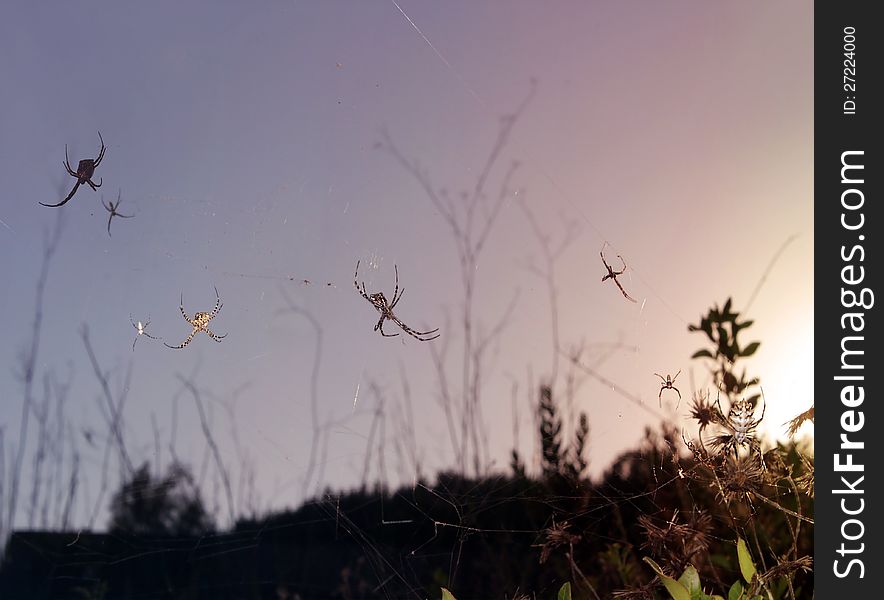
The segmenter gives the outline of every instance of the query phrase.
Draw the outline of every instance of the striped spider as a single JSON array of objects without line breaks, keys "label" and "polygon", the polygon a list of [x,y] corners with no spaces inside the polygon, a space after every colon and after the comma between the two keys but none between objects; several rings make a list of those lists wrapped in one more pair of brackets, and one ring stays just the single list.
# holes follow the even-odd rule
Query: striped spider
[{"label": "striped spider", "polygon": [[619,289],[624,297],[633,302],[638,302],[627,293],[617,278],[620,275],[626,272],[627,266],[621,255],[617,255],[620,259],[624,267],[619,271],[614,271],[612,267],[607,263],[602,250],[600,254],[603,263],[607,270],[607,274],[602,278],[602,282],[612,279]]},{"label": "striped spider", "polygon": [[97,185],[91,180],[95,169],[99,166],[104,156],[106,148],[100,133],[98,133],[101,143],[101,148],[98,157],[94,159],[81,159],[75,172],[70,165],[67,152],[67,147],[65,144],[65,158],[64,165],[69,175],[70,175],[78,180],[66,198],[58,204],[47,204],[40,202],[41,205],[49,207],[59,207],[63,205],[72,198],[81,184],[88,184],[95,192],[102,184],[102,179]]},{"label": "striped spider", "polygon": [[[662,408],[662,391],[667,389],[671,389],[677,392],[678,396],[678,401],[680,404],[681,396],[680,391],[674,386],[674,382],[680,373],[680,369],[673,378],[670,374],[667,374],[665,378],[661,375],[657,373],[653,373],[662,380],[661,387],[658,394],[658,400]],[[678,407],[677,403],[676,410]]]},{"label": "striped spider", "polygon": [[393,313],[393,309],[398,303],[404,292],[404,287],[400,292],[398,280],[398,267],[394,264],[395,276],[395,286],[392,301],[388,303],[387,299],[382,292],[374,293],[369,295],[366,290],[364,282],[360,284],[358,280],[358,268],[361,261],[357,261],[356,270],[354,276],[354,284],[358,293],[371,303],[381,315],[379,320],[373,329],[380,332],[383,337],[394,337],[399,335],[398,333],[390,334],[384,332],[383,325],[385,320],[390,320],[411,336],[421,341],[429,341],[439,337],[438,328],[424,332],[418,332],[407,326]]},{"label": "striped spider", "polygon": [[162,339],[153,336],[147,333],[146,330],[150,323],[150,318],[145,322],[143,323],[140,321],[135,322],[130,313],[130,321],[137,332],[137,335],[133,342],[132,348],[134,352],[134,349],[139,337],[143,335],[151,339],[157,340]]},{"label": "striped spider", "polygon": [[719,400],[719,423],[727,432],[713,437],[712,444],[719,447],[723,453],[732,450],[736,453],[739,446],[744,446],[760,452],[760,442],[755,436],[756,430],[763,419],[766,408],[766,403],[762,394],[763,403],[761,416],[757,419],[754,418],[755,407],[749,401],[744,398],[737,401],[732,404],[726,416],[721,409]]},{"label": "striped spider", "polygon": [[188,317],[183,308],[183,292],[182,294],[179,309],[184,319],[193,327],[193,331],[189,335],[182,343],[177,346],[171,346],[163,342],[166,346],[172,349],[181,349],[188,345],[196,334],[200,332],[206,333],[210,338],[219,343],[227,334],[218,336],[208,329],[209,322],[216,317],[222,306],[219,292],[215,286],[216,296],[216,303],[214,308],[211,313],[203,312],[199,312],[195,313],[192,319]]}]

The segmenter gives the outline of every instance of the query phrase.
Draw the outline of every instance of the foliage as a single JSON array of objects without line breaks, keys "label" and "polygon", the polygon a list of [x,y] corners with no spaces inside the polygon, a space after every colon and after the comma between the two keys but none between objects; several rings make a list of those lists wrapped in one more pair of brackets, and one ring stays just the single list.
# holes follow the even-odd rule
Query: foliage
[{"label": "foliage", "polygon": [[113,497],[111,507],[110,531],[138,535],[163,536],[198,536],[214,531],[212,518],[205,510],[198,490],[189,471],[181,464],[173,464],[163,479],[156,479],[150,472],[149,465],[145,463],[135,471],[132,476]]},{"label": "foliage", "polygon": [[[751,326],[755,322],[751,320],[739,321],[740,313],[732,310],[732,299],[728,298],[721,309],[715,304],[701,319],[699,325],[689,325],[688,330],[692,332],[701,331],[706,335],[711,345],[711,349],[707,348],[700,349],[692,355],[693,359],[707,358],[714,361],[713,374],[716,382],[730,398],[738,396],[747,388],[758,383],[758,378],[747,378],[744,370],[738,378],[734,372],[735,364],[738,360],[752,356],[760,346],[760,342],[755,341],[741,347],[737,338],[741,331]],[[754,403],[756,396],[749,400]]]}]

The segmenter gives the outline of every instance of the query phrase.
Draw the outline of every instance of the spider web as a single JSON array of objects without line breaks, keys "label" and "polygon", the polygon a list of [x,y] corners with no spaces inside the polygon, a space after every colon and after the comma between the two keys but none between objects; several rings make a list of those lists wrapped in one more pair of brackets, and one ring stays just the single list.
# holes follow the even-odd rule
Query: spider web
[{"label": "spider web", "polygon": [[[517,125],[503,148],[555,190],[554,210],[527,201],[522,215],[517,194],[507,196],[499,227],[523,232],[528,241],[499,277],[484,264],[477,280],[475,331],[490,334],[480,397],[501,396],[512,401],[512,416],[506,401],[470,413],[488,437],[468,447],[485,462],[477,472],[450,473],[458,450],[473,425],[446,424],[436,385],[458,375],[460,281],[438,231],[407,227],[412,220],[443,226],[424,200],[385,199],[370,208],[297,176],[261,190],[250,209],[228,210],[208,197],[184,205],[167,197],[132,198],[135,219],[113,222],[114,240],[136,235],[135,224],[156,232],[156,239],[137,238],[148,252],[111,245],[99,257],[126,275],[114,280],[131,289],[122,306],[97,308],[104,295],[98,285],[66,310],[64,323],[51,311],[44,339],[72,323],[92,325],[66,346],[92,358],[85,375],[47,377],[44,397],[31,400],[30,425],[40,431],[37,453],[48,456],[35,479],[21,482],[22,498],[52,469],[59,483],[80,473],[79,495],[67,518],[62,484],[36,495],[47,500],[49,518],[19,513],[17,524],[63,530],[61,547],[51,540],[31,546],[39,559],[55,569],[48,580],[61,587],[71,577],[93,597],[101,595],[101,575],[84,579],[71,565],[84,562],[101,572],[182,556],[206,569],[191,588],[212,598],[260,587],[263,598],[322,597],[311,571],[322,567],[303,557],[332,548],[346,557],[339,572],[322,574],[339,583],[335,597],[425,598],[441,585],[451,588],[482,577],[482,558],[516,544],[545,550],[564,519],[587,529],[582,542],[596,549],[611,541],[600,532],[613,513],[632,510],[675,521],[668,492],[683,482],[670,460],[680,452],[665,441],[641,447],[621,465],[623,486],[593,487],[590,500],[582,492],[551,490],[511,477],[500,448],[518,450],[535,479],[542,454],[537,439],[537,390],[553,375],[565,437],[573,436],[579,412],[589,412],[591,469],[596,482],[622,448],[601,459],[595,454],[625,431],[615,421],[655,425],[678,414],[667,391],[659,404],[654,372],[675,373],[685,360],[663,365],[643,341],[658,328],[685,333],[688,323],[656,286],[661,273],[678,277],[680,272],[611,242],[617,229],[587,209],[582,195],[569,192],[527,142]],[[141,459],[149,462],[150,483],[134,483],[133,492],[162,496],[160,481],[180,459],[192,471],[168,486],[183,497],[197,490],[220,532],[167,536],[97,535],[114,491],[137,471]],[[551,313],[544,289],[550,266],[559,273],[551,296],[579,298],[617,325],[617,339],[582,338],[564,325],[550,353],[531,348]],[[446,336],[430,348],[404,334],[390,341],[371,331],[378,313],[351,288],[356,259],[369,294],[381,291],[390,299],[395,264],[407,294],[395,314],[418,331],[440,326]],[[391,14],[427,46],[491,124],[513,106],[499,107],[479,93],[401,3],[391,0]],[[232,334],[218,346],[198,335],[183,354],[161,354],[162,340],[182,340],[191,330],[176,313],[180,287],[188,314],[212,309],[216,284],[225,306],[212,325]],[[525,581],[543,581],[539,589],[519,588],[519,581],[493,582],[507,598],[523,591],[549,596],[563,579],[586,579],[573,562],[555,563],[554,576],[542,578],[539,565],[528,566]],[[283,206],[281,197],[306,190],[324,201],[332,225],[312,231],[296,207]],[[625,256],[628,266],[620,281],[639,303],[627,303],[610,280],[603,283],[598,250]],[[85,378],[96,395],[88,429],[64,412]],[[543,240],[566,261],[583,263],[580,284],[560,274],[579,270],[543,263]],[[94,202],[90,216],[78,215],[68,228],[101,230],[107,216]],[[154,319],[149,330],[161,340],[139,339],[133,354],[129,312],[137,322]],[[358,233],[370,211],[388,216],[391,231]],[[285,401],[262,413],[261,400],[270,396],[269,378],[283,383]],[[252,235],[243,259],[224,252],[225,238]],[[492,236],[487,264],[493,265],[513,247]],[[291,565],[277,565],[266,553],[276,543],[292,552]],[[632,487],[626,470],[650,472],[652,489]],[[408,157],[409,135],[391,123],[388,133]],[[575,323],[575,306],[562,302],[560,322]],[[686,371],[678,382],[686,399],[696,386]],[[331,244],[344,244],[347,258],[324,256]],[[280,267],[272,252],[289,252],[290,269]],[[539,509],[523,520],[508,513],[527,506]],[[293,249],[277,250],[270,241],[290,237]],[[109,145],[109,159],[126,151],[118,139]],[[451,382],[453,399],[470,383]],[[415,181],[399,186],[415,197]],[[633,442],[640,443],[640,427],[632,424]],[[574,379],[574,393],[567,391],[566,372]],[[61,443],[52,445],[50,431],[58,431]],[[179,277],[154,291],[154,282]],[[524,330],[531,344],[514,334]],[[580,231],[568,237],[575,220]]]}]

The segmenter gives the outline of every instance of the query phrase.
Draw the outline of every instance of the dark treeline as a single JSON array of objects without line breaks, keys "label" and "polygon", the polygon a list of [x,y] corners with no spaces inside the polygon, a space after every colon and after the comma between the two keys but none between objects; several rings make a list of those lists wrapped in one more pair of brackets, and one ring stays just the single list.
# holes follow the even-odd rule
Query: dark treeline
[{"label": "dark treeline", "polygon": [[[110,533],[15,532],[9,539],[0,573],[0,598],[177,598],[186,599],[439,598],[444,585],[460,599],[534,597],[551,599],[564,581],[571,581],[578,598],[611,598],[619,590],[634,590],[624,597],[664,597],[660,585],[653,593],[654,574],[640,559],[649,555],[674,573],[694,563],[705,583],[725,588],[740,575],[734,549],[733,506],[721,501],[715,490],[688,475],[697,469],[695,458],[672,451],[682,440],[673,428],[647,432],[641,447],[622,455],[598,483],[586,479],[572,444],[556,441],[557,428],[546,426],[543,473],[525,477],[515,457],[512,474],[474,478],[442,473],[433,484],[420,483],[393,491],[378,489],[326,494],[294,510],[238,522],[232,531],[216,532],[195,491],[189,494],[187,470],[179,468],[162,480],[152,480],[146,466],[114,496]],[[783,499],[780,509],[762,502],[750,507],[750,517],[761,537],[752,541],[753,548],[776,549],[793,545],[798,557],[811,553],[812,527],[795,532],[782,508],[795,505]],[[796,597],[812,597],[812,573],[799,572],[792,581]],[[784,465],[798,469],[800,458],[794,446],[777,448]]]}]

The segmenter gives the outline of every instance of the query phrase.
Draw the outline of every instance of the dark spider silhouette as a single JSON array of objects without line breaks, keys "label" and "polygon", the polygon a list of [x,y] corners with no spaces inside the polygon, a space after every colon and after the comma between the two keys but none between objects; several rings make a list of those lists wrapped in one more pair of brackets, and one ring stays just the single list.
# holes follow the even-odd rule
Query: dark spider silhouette
[{"label": "dark spider silhouette", "polygon": [[78,188],[81,184],[87,184],[95,190],[102,185],[102,179],[97,185],[92,181],[92,177],[96,168],[99,166],[104,156],[106,148],[100,133],[98,132],[101,143],[101,148],[98,157],[94,159],[84,159],[79,161],[76,173],[70,165],[67,153],[67,147],[65,144],[65,159],[64,164],[69,175],[78,179],[68,196],[61,202],[57,204],[47,204],[40,202],[41,205],[49,207],[60,207],[70,200],[76,192]]},{"label": "dark spider silhouette", "polygon": [[608,279],[612,279],[619,289],[625,298],[633,302],[638,302],[628,294],[618,280],[617,277],[625,272],[627,268],[625,261],[620,255],[617,255],[623,264],[622,270],[618,271],[614,271],[611,266],[608,265],[604,256],[603,251],[600,251],[600,256],[604,265],[607,270],[607,274],[602,279],[602,283]]},{"label": "dark spider silhouette", "polygon": [[192,326],[193,330],[183,342],[177,346],[171,346],[164,342],[166,346],[172,349],[182,349],[190,343],[195,335],[199,332],[204,332],[213,340],[220,343],[227,334],[219,335],[214,334],[208,327],[209,322],[216,317],[222,306],[219,291],[215,287],[216,295],[216,304],[211,313],[203,312],[198,312],[194,314],[193,319],[188,317],[183,308],[183,292],[182,294],[179,308],[182,315],[187,322]]},{"label": "dark spider silhouette", "polygon": [[121,201],[121,192],[118,192],[118,198],[116,203],[109,201],[105,204],[102,196],[101,202],[105,209],[110,213],[107,225],[107,229],[109,236],[111,236],[110,229],[111,222],[113,217],[116,216],[123,218],[131,218],[135,215],[125,215],[117,212],[117,209]]},{"label": "dark spider silhouette", "polygon": [[[674,386],[674,382],[680,373],[680,369],[673,378],[670,374],[667,374],[665,378],[661,375],[657,373],[654,374],[659,377],[662,381],[660,390],[658,394],[658,401],[662,408],[662,391],[666,389],[671,389],[677,392],[680,404],[681,396],[680,391]],[[676,410],[678,407],[677,403]]]},{"label": "dark spider silhouette", "polygon": [[[424,332],[418,332],[407,326],[393,313],[393,309],[401,298],[404,292],[404,287],[400,292],[398,280],[398,267],[394,265],[395,275],[395,286],[392,300],[389,304],[382,291],[369,295],[366,290],[364,282],[360,284],[358,280],[358,268],[361,261],[357,261],[356,270],[354,276],[354,284],[358,292],[376,308],[381,316],[373,330],[380,332],[383,337],[394,337],[399,335],[398,333],[388,334],[383,331],[384,320],[390,320],[411,336],[421,341],[430,341],[439,337],[438,328]],[[433,337],[426,337],[435,333]]]}]

